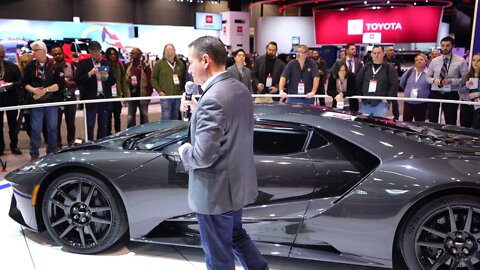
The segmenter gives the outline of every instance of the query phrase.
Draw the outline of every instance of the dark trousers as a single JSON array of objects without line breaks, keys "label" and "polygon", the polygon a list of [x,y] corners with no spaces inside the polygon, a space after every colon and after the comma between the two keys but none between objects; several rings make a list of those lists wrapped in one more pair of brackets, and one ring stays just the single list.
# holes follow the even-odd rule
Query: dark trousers
[{"label": "dark trousers", "polygon": [[468,128],[472,127],[472,125],[474,117],[474,109],[473,105],[466,105],[462,104],[461,106],[460,104],[460,125],[463,127],[468,127]]},{"label": "dark trousers", "polygon": [[264,258],[260,253],[246,232],[242,227],[242,209],[217,215],[205,215],[197,213],[197,217],[200,233],[202,245],[205,255],[207,269],[212,270],[235,270],[234,255],[240,262],[245,270],[263,270],[268,269],[268,264]]},{"label": "dark trousers", "polygon": [[59,108],[58,113],[58,125],[57,142],[57,146],[60,147],[62,146],[61,129],[62,119],[62,115],[66,116],[65,117],[65,121],[67,129],[67,142],[68,146],[72,146],[74,144],[75,138],[76,129],[75,124],[75,118],[77,107],[77,105],[67,105]]},{"label": "dark trousers", "polygon": [[395,120],[398,120],[399,118],[399,110],[398,101],[396,100],[392,100],[391,102],[390,100],[392,107],[392,113],[394,117]]},{"label": "dark trousers", "polygon": [[426,119],[427,113],[428,103],[421,103],[413,104],[405,102],[404,105],[403,117],[403,121],[425,121]]},{"label": "dark trousers", "polygon": [[85,107],[87,115],[87,130],[88,140],[93,141],[94,139],[94,130],[95,124],[97,121],[97,139],[101,138],[106,137],[106,132],[107,110],[107,103],[99,103],[97,104],[86,104]]},{"label": "dark trousers", "polygon": [[121,130],[121,121],[120,117],[122,108],[122,103],[120,102],[112,102],[111,105],[111,109],[107,114],[107,128],[106,126],[107,135],[111,135],[112,133],[112,117],[114,121],[114,125],[115,133],[122,131]]},{"label": "dark trousers", "polygon": [[[457,120],[457,116],[458,104],[450,104],[444,103],[446,104],[442,104],[442,110],[444,114],[446,124],[452,125],[456,125]],[[431,90],[429,96],[430,99],[438,99],[455,100],[459,100],[458,92],[455,91],[451,92],[447,92],[435,91]],[[439,113],[440,103],[434,102],[430,102],[428,105],[428,118],[430,122],[437,123],[439,122]]]},{"label": "dark trousers", "polygon": [[[18,134],[16,129],[18,110],[9,110],[11,111],[6,111],[7,120],[9,129],[10,147],[10,149],[16,148],[18,143]],[[0,119],[2,127],[2,132],[0,132],[0,152],[3,152],[5,148],[5,145],[3,133],[3,121],[4,111],[0,111]]]}]

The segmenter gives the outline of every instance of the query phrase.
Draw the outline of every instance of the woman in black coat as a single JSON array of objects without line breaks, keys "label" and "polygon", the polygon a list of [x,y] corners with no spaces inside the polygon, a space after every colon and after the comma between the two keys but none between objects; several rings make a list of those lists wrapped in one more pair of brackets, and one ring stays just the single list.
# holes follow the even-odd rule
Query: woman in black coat
[{"label": "woman in black coat", "polygon": [[349,71],[345,63],[343,63],[334,66],[336,67],[331,73],[328,80],[327,90],[327,94],[333,98],[332,107],[342,109],[349,109],[348,104],[348,99],[344,98],[355,95],[356,89],[355,75]]}]

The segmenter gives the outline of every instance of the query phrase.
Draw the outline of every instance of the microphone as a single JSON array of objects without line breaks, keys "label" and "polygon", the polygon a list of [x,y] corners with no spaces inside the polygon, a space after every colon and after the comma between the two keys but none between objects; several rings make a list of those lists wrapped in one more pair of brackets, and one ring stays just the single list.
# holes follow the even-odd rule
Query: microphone
[{"label": "microphone", "polygon": [[[185,85],[185,100],[190,101],[192,100],[193,93],[195,88],[195,84],[191,81],[187,81]],[[184,120],[185,121],[189,121],[191,116],[191,109],[189,105],[185,113]]]}]

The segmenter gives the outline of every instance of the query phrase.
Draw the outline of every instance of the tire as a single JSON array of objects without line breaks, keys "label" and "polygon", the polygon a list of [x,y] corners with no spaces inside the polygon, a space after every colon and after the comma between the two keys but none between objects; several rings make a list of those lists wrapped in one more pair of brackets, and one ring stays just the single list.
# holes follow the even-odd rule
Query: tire
[{"label": "tire", "polygon": [[432,201],[423,206],[414,213],[406,222],[399,245],[404,260],[409,269],[420,269],[427,270],[436,269],[440,270],[445,269],[480,269],[480,254],[479,250],[480,242],[480,198],[468,195],[454,195],[440,198]]},{"label": "tire", "polygon": [[104,182],[93,176],[81,173],[70,173],[61,176],[54,180],[45,191],[42,203],[42,214],[45,225],[49,233],[55,241],[66,249],[74,253],[89,254],[101,252],[107,249],[119,240],[126,232],[128,227],[125,208],[118,195],[107,186]]}]

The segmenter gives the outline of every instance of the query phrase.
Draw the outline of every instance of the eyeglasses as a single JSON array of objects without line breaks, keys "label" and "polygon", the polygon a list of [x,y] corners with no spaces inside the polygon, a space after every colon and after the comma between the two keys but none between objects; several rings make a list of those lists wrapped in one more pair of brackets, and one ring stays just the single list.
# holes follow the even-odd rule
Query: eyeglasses
[{"label": "eyeglasses", "polygon": [[35,52],[43,50],[44,49],[32,49],[33,52]]}]

